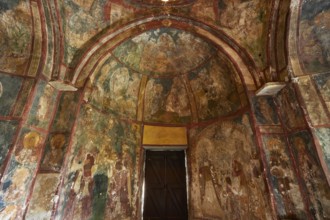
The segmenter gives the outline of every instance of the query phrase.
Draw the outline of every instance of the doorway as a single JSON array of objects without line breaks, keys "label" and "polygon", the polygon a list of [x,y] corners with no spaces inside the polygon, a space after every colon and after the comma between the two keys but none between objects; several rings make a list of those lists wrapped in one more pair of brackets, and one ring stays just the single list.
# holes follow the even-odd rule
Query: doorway
[{"label": "doorway", "polygon": [[145,165],[145,182],[144,203],[143,220],[149,220],[153,219],[162,220],[184,220],[188,219],[187,204],[186,174],[185,151],[181,150],[164,151],[146,150]]}]

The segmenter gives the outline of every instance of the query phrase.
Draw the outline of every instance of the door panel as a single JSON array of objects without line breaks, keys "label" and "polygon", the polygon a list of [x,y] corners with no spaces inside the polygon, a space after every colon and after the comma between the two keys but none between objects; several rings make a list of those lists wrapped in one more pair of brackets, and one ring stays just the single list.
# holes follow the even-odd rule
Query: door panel
[{"label": "door panel", "polygon": [[146,151],[145,182],[145,192],[144,219],[163,219],[161,220],[172,219],[183,220],[187,219],[187,205],[186,182],[185,156],[184,151],[150,151]]}]

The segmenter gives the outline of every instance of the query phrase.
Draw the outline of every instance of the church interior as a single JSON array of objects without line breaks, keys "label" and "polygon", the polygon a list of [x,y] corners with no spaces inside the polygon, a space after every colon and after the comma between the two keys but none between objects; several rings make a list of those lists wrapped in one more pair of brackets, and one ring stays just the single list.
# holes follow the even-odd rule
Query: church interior
[{"label": "church interior", "polygon": [[266,220],[271,219],[330,219],[330,0],[75,0],[0,0],[0,219],[71,219],[182,219]]}]

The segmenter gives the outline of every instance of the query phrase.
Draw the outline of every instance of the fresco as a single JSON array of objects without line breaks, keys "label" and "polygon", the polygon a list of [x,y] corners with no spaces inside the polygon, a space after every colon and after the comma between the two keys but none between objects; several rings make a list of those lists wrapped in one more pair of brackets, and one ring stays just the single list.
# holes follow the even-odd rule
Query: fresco
[{"label": "fresco", "polygon": [[3,164],[9,150],[11,148],[14,141],[14,136],[16,133],[19,122],[17,121],[0,121],[0,170],[2,171],[4,164]]},{"label": "fresco", "polygon": [[322,97],[325,102],[326,105],[328,109],[329,112],[330,110],[330,73],[325,73],[323,74],[314,75],[313,78],[313,79],[316,85],[318,90]]},{"label": "fresco", "polygon": [[139,89],[141,78],[140,74],[134,72],[121,64],[114,59],[110,57],[101,67],[99,71],[95,75],[91,76],[91,88],[92,92],[88,98],[93,105],[103,111],[112,113],[125,118],[136,119],[137,103]]},{"label": "fresco", "polygon": [[212,59],[205,65],[195,71],[189,73],[189,78],[192,91],[195,97],[198,112],[200,120],[205,120],[222,116],[235,111],[239,109],[241,105],[239,97],[235,83],[235,78],[236,72],[230,64],[228,60],[223,55],[219,53],[214,59]]},{"label": "fresco", "polygon": [[28,64],[29,59],[30,55],[32,36],[31,29],[32,31],[32,21],[31,16],[30,5],[29,1],[25,0],[21,0],[19,1],[16,0],[12,1],[1,1],[0,8],[0,70],[5,72],[18,74],[23,75]]},{"label": "fresco", "polygon": [[276,110],[276,107],[273,98],[269,96],[265,96],[257,97],[256,96],[252,98],[252,104],[254,113],[257,120],[257,123],[261,125],[276,125],[280,124]]},{"label": "fresco", "polygon": [[306,216],[304,205],[303,198],[300,191],[297,178],[293,169],[289,151],[286,144],[284,136],[274,135],[266,135],[262,137],[267,163],[267,174],[272,186],[275,200],[276,202],[277,213],[278,217],[284,219],[304,219]]},{"label": "fresco", "polygon": [[36,126],[41,128],[48,129],[49,124],[51,119],[54,107],[56,103],[56,100],[57,94],[56,90],[44,81],[40,80],[37,85],[36,92],[32,105],[28,119],[28,124]]},{"label": "fresco", "polygon": [[79,98],[80,93],[78,92],[62,92],[61,96],[57,110],[51,130],[53,131],[70,132],[72,128],[75,119]]},{"label": "fresco", "polygon": [[310,133],[306,131],[302,131],[294,134],[290,136],[290,140],[292,147],[294,151],[294,157],[300,172],[300,174],[304,181],[308,194],[309,198],[311,202],[310,209],[312,214],[315,219],[325,219],[329,218],[330,214],[330,189],[329,187],[318,158],[315,146],[313,144],[313,139]]},{"label": "fresco", "polygon": [[49,136],[47,143],[46,141],[46,147],[44,155],[40,169],[42,170],[53,171],[60,171],[66,150],[68,139],[69,137],[61,133],[54,133]]},{"label": "fresco", "polygon": [[319,128],[315,129],[315,133],[317,137],[318,141],[321,146],[323,153],[324,159],[329,169],[330,169],[330,150],[329,146],[330,140],[330,128],[325,127],[323,128]]},{"label": "fresco", "polygon": [[145,102],[144,111],[144,121],[153,122],[176,123],[189,123],[191,115],[189,98],[186,90],[185,85],[179,77],[176,77],[172,79],[161,78],[157,79],[150,79],[147,84],[146,88],[145,97],[144,104]]},{"label": "fresco", "polygon": [[306,126],[304,115],[302,110],[298,102],[298,99],[292,86],[288,86],[283,89],[280,92],[275,99],[279,107],[279,111],[281,116],[282,124],[289,130],[291,130],[295,128],[304,127]]},{"label": "fresco", "polygon": [[328,72],[330,69],[330,25],[328,21],[330,20],[330,2],[327,0],[317,0],[313,1],[303,1],[301,12],[300,24],[299,31],[299,43],[300,59],[307,73],[313,73]]},{"label": "fresco", "polygon": [[20,94],[18,98],[17,99],[13,115],[18,117],[22,116],[24,110],[28,103],[27,102],[30,95],[33,87],[34,85],[34,80],[32,79],[25,79],[21,88]]},{"label": "fresco", "polygon": [[189,185],[190,191],[190,210],[192,210],[191,217],[195,219],[272,219],[271,214],[271,208],[269,202],[269,196],[262,173],[262,167],[258,150],[253,140],[254,136],[251,126],[250,120],[248,115],[245,115],[213,124],[201,129],[196,129],[190,130],[190,141],[192,144],[187,153],[191,159],[191,180]]},{"label": "fresco", "polygon": [[0,92],[0,115],[5,116],[6,116],[10,115],[14,105],[15,105],[18,94],[22,85],[22,81],[23,81],[21,78],[7,75],[0,74],[0,81],[1,85]]},{"label": "fresco", "polygon": [[147,31],[117,46],[113,53],[119,60],[129,67],[141,73],[153,75],[171,75],[181,73],[181,74],[197,67],[210,57],[215,49],[203,40],[195,36],[188,32],[172,28],[160,28],[153,30]]},{"label": "fresco", "polygon": [[36,180],[34,188],[25,219],[31,220],[40,219],[50,219],[53,208],[54,202],[53,196],[55,195],[56,190],[59,183],[59,174],[38,174],[36,178]]},{"label": "fresco", "polygon": [[68,166],[68,170],[65,176],[64,187],[61,192],[61,197],[60,204],[56,219],[97,219],[101,218],[108,219],[126,219],[133,218],[137,213],[136,200],[137,202],[138,190],[139,168],[137,167],[139,159],[140,130],[140,126],[126,122],[117,120],[116,117],[110,114],[104,114],[92,108],[89,104],[83,105],[79,116],[77,128],[73,138],[73,145],[70,155]]},{"label": "fresco", "polygon": [[313,125],[319,125],[326,124],[330,122],[330,120],[327,115],[321,101],[315,88],[312,79],[308,76],[300,78],[298,83],[299,89],[304,101],[308,114],[310,120]]}]

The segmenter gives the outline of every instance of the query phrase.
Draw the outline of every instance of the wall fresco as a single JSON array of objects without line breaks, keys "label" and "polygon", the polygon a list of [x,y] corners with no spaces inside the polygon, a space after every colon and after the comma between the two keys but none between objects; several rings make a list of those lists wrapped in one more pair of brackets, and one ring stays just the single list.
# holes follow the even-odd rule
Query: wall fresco
[{"label": "wall fresco", "polygon": [[194,129],[190,131],[190,141],[192,144],[188,150],[188,154],[191,159],[191,179],[189,184],[190,192],[190,203],[191,217],[198,219],[272,219],[269,201],[269,197],[262,173],[262,168],[258,150],[253,140],[254,136],[248,114],[243,116],[209,125],[203,129]]},{"label": "wall fresco", "polygon": [[326,73],[322,74],[314,75],[313,78],[318,90],[322,97],[327,107],[329,112],[330,112],[330,73]]},{"label": "wall fresco", "polygon": [[121,219],[134,218],[137,213],[136,203],[138,194],[138,176],[139,170],[137,166],[139,158],[140,126],[117,120],[113,115],[101,113],[87,105],[83,105],[79,116],[77,130],[74,135],[73,140],[73,146],[69,156],[68,172],[65,174],[64,187],[61,192],[60,207],[56,216],[57,219],[88,219],[92,218],[117,219]]},{"label": "wall fresco", "polygon": [[146,88],[145,97],[144,104],[145,102],[144,111],[144,121],[158,122],[171,123],[189,123],[191,115],[190,107],[190,103],[186,89],[185,85],[179,77],[175,77],[174,79],[166,79],[162,78],[158,79],[150,79],[147,84]]},{"label": "wall fresco", "polygon": [[62,92],[61,96],[57,110],[51,130],[53,131],[70,132],[72,128],[76,116],[76,112],[78,105],[79,97],[80,93],[78,92]]},{"label": "wall fresco", "polygon": [[188,32],[172,28],[158,28],[160,29],[151,30],[137,36],[125,42],[117,47],[116,48],[113,53],[119,60],[138,72],[153,75],[171,75],[186,72],[197,67],[210,57],[214,50],[210,45],[198,37]]},{"label": "wall fresco", "polygon": [[301,128],[306,126],[306,124],[303,112],[298,102],[298,100],[293,87],[292,86],[288,86],[281,90],[281,91],[277,96],[275,100],[279,108],[279,112],[281,117],[282,123],[288,130],[291,130],[295,128]]},{"label": "wall fresco", "polygon": [[34,98],[30,112],[27,123],[41,128],[48,129],[49,124],[52,117],[53,110],[56,103],[56,99],[58,92],[52,87],[44,81],[40,80],[36,86],[37,86],[36,90],[36,94]]},{"label": "wall fresco", "polygon": [[29,59],[30,55],[32,36],[32,23],[30,7],[30,1],[24,0],[19,1],[15,0],[11,1],[1,2],[0,9],[0,70],[6,72],[18,74],[23,75],[28,64]]},{"label": "wall fresco", "polygon": [[3,164],[5,159],[6,159],[9,149],[11,148],[14,140],[13,141],[14,136],[16,133],[19,122],[17,121],[0,121],[0,170],[2,171],[4,164]]},{"label": "wall fresco", "polygon": [[330,128],[325,127],[323,128],[318,128],[314,130],[317,137],[318,141],[321,146],[323,153],[324,159],[329,169],[330,169],[330,150],[329,146],[330,140]]},{"label": "wall fresco", "polygon": [[329,1],[325,0],[317,0],[313,1],[303,1],[301,12],[300,24],[299,43],[300,59],[307,73],[313,73],[328,72],[330,69],[330,25],[328,21],[330,20],[330,5]]},{"label": "wall fresco", "polygon": [[263,144],[266,156],[267,164],[266,171],[272,187],[276,204],[277,214],[279,218],[300,219],[304,219],[306,215],[303,199],[303,197],[300,191],[297,178],[293,168],[292,162],[290,158],[290,153],[284,138],[283,136],[275,135],[268,135],[263,137]]},{"label": "wall fresco", "polygon": [[13,115],[18,117],[22,116],[23,113],[28,103],[27,104],[28,99],[30,96],[32,89],[34,85],[34,80],[32,79],[25,79],[21,88],[21,91],[19,96],[17,99],[17,100],[13,114]]},{"label": "wall fresco", "polygon": [[50,219],[54,203],[55,202],[54,197],[57,187],[59,183],[59,174],[54,174],[48,173],[50,174],[39,174],[37,175],[33,193],[31,198],[25,219],[33,220],[38,219]]},{"label": "wall fresco", "polygon": [[252,104],[254,113],[257,120],[257,123],[261,125],[276,125],[280,124],[279,121],[277,113],[275,104],[273,98],[269,96],[265,96],[257,97],[256,96],[252,98]]},{"label": "wall fresco", "polygon": [[310,209],[312,214],[315,219],[328,219],[330,216],[330,189],[327,182],[318,158],[311,134],[306,131],[302,131],[294,134],[290,136],[290,140],[294,153],[294,157],[300,172],[301,177],[305,183],[305,187],[307,190],[310,202]]},{"label": "wall fresco", "polygon": [[140,75],[125,67],[114,59],[110,57],[100,68],[98,72],[91,76],[91,94],[85,99],[90,99],[91,104],[103,111],[112,113],[122,117],[136,119],[137,104],[139,88],[141,79]]},{"label": "wall fresco", "polygon": [[219,53],[215,58],[210,60],[206,65],[195,71],[189,73],[189,78],[191,87],[196,100],[196,103],[199,116],[199,119],[204,120],[214,118],[225,115],[231,112],[238,110],[241,104],[240,103],[239,97],[235,83],[235,78],[236,72],[230,64],[228,60],[223,55]]},{"label": "wall fresco", "polygon": [[0,115],[5,116],[6,116],[10,115],[14,105],[15,105],[18,94],[22,85],[22,81],[23,81],[21,78],[7,75],[0,74],[1,91],[0,94]]}]

